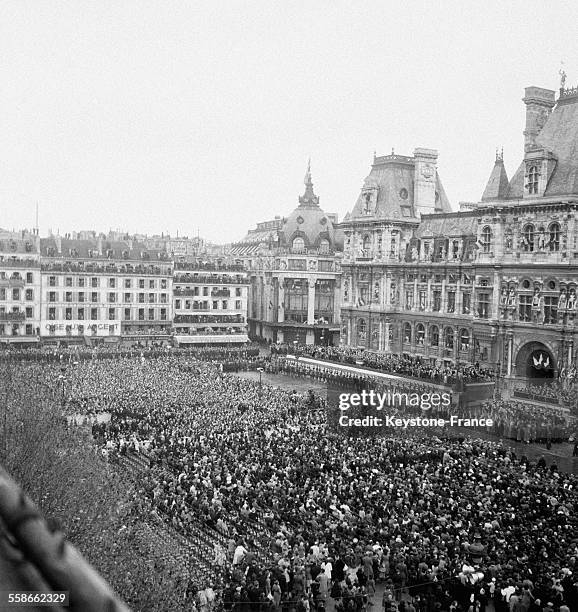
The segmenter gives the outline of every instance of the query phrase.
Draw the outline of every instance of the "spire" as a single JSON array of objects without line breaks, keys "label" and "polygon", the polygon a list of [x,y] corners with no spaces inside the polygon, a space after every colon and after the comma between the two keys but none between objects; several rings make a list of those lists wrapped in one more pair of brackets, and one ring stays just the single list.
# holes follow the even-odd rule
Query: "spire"
[{"label": "spire", "polygon": [[300,205],[318,206],[319,200],[318,196],[314,195],[313,184],[311,174],[311,160],[309,159],[304,181],[305,187],[305,191],[304,195],[299,198]]},{"label": "spire", "polygon": [[496,148],[496,155],[495,164],[481,199],[482,201],[495,200],[499,200],[505,198],[508,190],[509,182],[503,160],[503,146],[500,152],[498,148]]},{"label": "spire", "polygon": [[305,186],[308,187],[312,187],[311,170],[311,160],[309,157],[307,169],[304,181]]}]

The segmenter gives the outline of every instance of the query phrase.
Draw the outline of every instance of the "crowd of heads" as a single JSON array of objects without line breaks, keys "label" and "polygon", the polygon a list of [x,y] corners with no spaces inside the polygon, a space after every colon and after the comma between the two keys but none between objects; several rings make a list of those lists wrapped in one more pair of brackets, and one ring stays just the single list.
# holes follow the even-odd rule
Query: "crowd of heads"
[{"label": "crowd of heads", "polygon": [[380,353],[357,348],[347,347],[304,345],[293,346],[282,344],[270,346],[272,354],[283,355],[294,353],[324,360],[335,361],[352,364],[362,364],[367,367],[383,372],[419,379],[427,379],[442,384],[454,385],[461,383],[491,381],[496,377],[493,370],[484,368],[477,364],[445,365],[437,361],[435,363],[418,357],[402,356],[387,353]]},{"label": "crowd of heads", "polygon": [[[210,572],[196,573],[191,566],[190,609],[207,610],[219,601],[228,610],[323,610],[330,597],[338,610],[363,610],[372,603],[389,611],[482,610],[491,599],[497,611],[530,602],[536,610],[578,609],[578,477],[519,460],[499,442],[412,433],[367,437],[348,435],[328,429],[325,410],[311,410],[310,398],[221,372],[220,368],[183,353],[171,352],[153,357],[129,355],[79,360],[66,373],[66,401],[77,410],[110,414],[110,421],[95,422],[92,429],[97,444],[110,459],[137,452],[146,459],[146,469],[139,479],[138,496],[144,516],[154,512],[181,532],[213,542]],[[60,362],[56,360],[28,362],[31,374],[50,382],[59,373]],[[487,410],[512,409],[489,403]],[[378,584],[383,592],[380,603],[375,599]]]},{"label": "crowd of heads", "polygon": [[112,415],[110,423],[97,426],[95,436],[110,453],[137,451],[146,453],[151,467],[142,482],[141,497],[184,534],[201,526],[221,535],[215,548],[215,587],[228,609],[321,609],[330,595],[341,609],[359,610],[375,598],[376,580],[384,583],[386,609],[447,609],[464,610],[492,599],[532,597],[559,607],[565,602],[575,606],[578,546],[576,477],[544,469],[516,459],[499,443],[409,435],[374,438],[345,437],[326,429],[323,412],[307,410],[295,394],[221,373],[210,364],[189,363],[169,357],[152,360],[133,359],[83,362],[75,370],[75,399],[100,397]]},{"label": "crowd of heads", "polygon": [[577,391],[578,387],[576,379],[564,379],[553,380],[543,384],[536,384],[518,385],[515,391],[517,395],[521,397],[528,397],[536,401],[551,404],[553,403],[563,407],[567,407],[575,410],[576,408],[578,397]]}]

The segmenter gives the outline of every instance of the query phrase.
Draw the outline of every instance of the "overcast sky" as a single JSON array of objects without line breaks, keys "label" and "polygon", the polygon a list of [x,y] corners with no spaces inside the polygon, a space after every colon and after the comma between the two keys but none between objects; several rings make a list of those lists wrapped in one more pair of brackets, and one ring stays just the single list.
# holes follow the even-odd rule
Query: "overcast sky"
[{"label": "overcast sky", "polygon": [[439,149],[439,172],[454,210],[460,200],[479,200],[494,161],[495,148],[503,146],[509,176],[522,159],[524,122],[523,89],[530,85],[558,89],[560,62],[564,61],[569,85],[578,84],[578,3],[571,1],[366,1],[307,0],[217,1],[48,1],[0,0],[0,228],[33,227],[36,202],[40,209],[40,230],[121,229],[131,232],[197,234],[219,242],[238,240],[259,221],[290,214],[302,192],[307,159],[311,157],[314,186],[324,209],[342,216],[353,207],[374,154],[411,154],[416,146]]}]

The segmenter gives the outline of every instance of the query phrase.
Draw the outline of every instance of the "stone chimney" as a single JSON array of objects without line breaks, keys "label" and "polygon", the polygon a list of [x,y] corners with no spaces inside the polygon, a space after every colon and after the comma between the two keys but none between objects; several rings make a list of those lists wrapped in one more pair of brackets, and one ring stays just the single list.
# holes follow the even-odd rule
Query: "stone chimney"
[{"label": "stone chimney", "polygon": [[58,254],[61,254],[62,250],[62,246],[61,237],[59,233],[58,233],[54,236],[56,248]]},{"label": "stone chimney", "polygon": [[536,138],[545,124],[555,104],[555,91],[532,86],[525,88],[525,97],[522,99],[526,106],[526,123],[524,133],[525,140],[524,149],[525,153],[537,147]]}]

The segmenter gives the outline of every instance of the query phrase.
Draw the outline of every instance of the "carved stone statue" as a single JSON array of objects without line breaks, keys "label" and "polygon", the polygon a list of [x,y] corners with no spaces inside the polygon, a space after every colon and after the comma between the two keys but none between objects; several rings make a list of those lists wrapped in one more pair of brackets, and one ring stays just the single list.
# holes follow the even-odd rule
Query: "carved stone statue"
[{"label": "carved stone statue", "polygon": [[501,292],[500,299],[500,307],[505,308],[507,307],[508,301],[507,291],[506,287],[503,287]]},{"label": "carved stone statue", "polygon": [[566,294],[566,290],[562,289],[559,298],[557,307],[559,312],[566,309],[566,303],[567,299]]},{"label": "carved stone statue", "polygon": [[540,228],[540,230],[538,236],[538,247],[539,251],[545,251],[546,247],[546,243],[545,232],[544,228]]},{"label": "carved stone statue", "polygon": [[517,297],[513,288],[511,288],[508,295],[508,300],[507,304],[508,308],[512,309],[516,308],[517,304]]},{"label": "carved stone statue", "polygon": [[343,292],[344,301],[347,302],[349,299],[349,281],[347,278],[344,283],[344,287]]},{"label": "carved stone statue", "polygon": [[379,301],[380,295],[380,289],[379,282],[376,281],[374,285],[374,299],[375,301]]},{"label": "carved stone statue", "polygon": [[544,314],[544,299],[538,287],[536,287],[532,301],[532,309],[533,319],[534,323],[542,323]]}]

